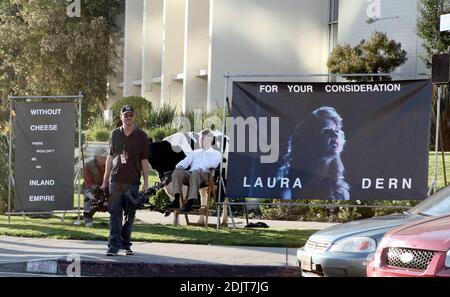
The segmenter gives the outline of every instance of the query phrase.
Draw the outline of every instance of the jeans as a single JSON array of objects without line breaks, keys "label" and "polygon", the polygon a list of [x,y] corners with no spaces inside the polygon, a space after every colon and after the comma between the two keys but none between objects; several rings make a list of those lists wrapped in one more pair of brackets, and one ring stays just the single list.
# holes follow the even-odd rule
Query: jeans
[{"label": "jeans", "polygon": [[[108,244],[109,250],[117,252],[121,249],[129,249],[131,246],[131,237],[133,222],[135,217],[136,209],[132,207],[128,199],[123,195],[129,188],[133,193],[138,193],[139,186],[137,185],[119,183],[111,182],[109,190],[111,196],[108,204],[108,208],[110,215],[110,232]],[[125,216],[125,220],[123,223],[123,216]]]}]

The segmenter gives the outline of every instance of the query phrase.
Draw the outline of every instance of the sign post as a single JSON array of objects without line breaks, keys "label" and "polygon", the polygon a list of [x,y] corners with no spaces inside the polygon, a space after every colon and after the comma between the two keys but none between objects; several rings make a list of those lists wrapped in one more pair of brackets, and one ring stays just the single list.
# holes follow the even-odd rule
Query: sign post
[{"label": "sign post", "polygon": [[441,32],[445,31],[449,31],[450,29],[450,14],[440,15],[440,30]]}]

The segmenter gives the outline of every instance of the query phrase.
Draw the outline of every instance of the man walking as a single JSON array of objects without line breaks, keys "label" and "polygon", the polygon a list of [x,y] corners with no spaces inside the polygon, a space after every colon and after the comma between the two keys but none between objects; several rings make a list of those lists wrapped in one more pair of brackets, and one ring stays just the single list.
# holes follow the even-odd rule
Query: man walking
[{"label": "man walking", "polygon": [[[107,185],[108,180],[109,184],[110,201],[108,206],[110,214],[110,232],[108,246],[107,256],[117,256],[120,249],[124,250],[125,255],[133,255],[131,248],[131,237],[132,227],[136,211],[129,202],[124,193],[129,190],[137,195],[142,172],[144,179],[143,191],[148,191],[148,173],[149,169],[148,156],[148,139],[147,134],[135,125],[134,116],[135,115],[133,107],[126,105],[122,107],[120,118],[122,122],[122,126],[112,131],[110,138],[110,151],[106,163],[106,167],[103,186],[104,189]],[[125,220],[123,223],[123,215],[125,215]]]}]

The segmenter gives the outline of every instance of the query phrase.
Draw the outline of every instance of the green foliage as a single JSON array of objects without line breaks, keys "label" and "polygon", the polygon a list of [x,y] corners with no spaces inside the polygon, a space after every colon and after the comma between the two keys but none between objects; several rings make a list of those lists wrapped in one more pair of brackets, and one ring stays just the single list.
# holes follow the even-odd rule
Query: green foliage
[{"label": "green foliage", "polygon": [[170,201],[169,197],[166,193],[164,189],[159,189],[161,190],[157,191],[156,195],[152,196],[149,200],[149,201],[151,205],[155,205],[158,208],[163,209]]},{"label": "green foliage", "polygon": [[[288,202],[291,204],[305,204],[305,206],[260,206],[262,218],[274,220],[292,220],[326,222],[337,222],[342,223],[354,220],[369,218],[375,216],[380,216],[400,212],[418,204],[421,201],[358,201],[341,201],[319,200],[296,200]],[[387,206],[385,207],[399,206],[406,207],[403,209],[379,208],[354,207],[338,206],[340,205],[360,205]],[[273,203],[287,203],[280,200],[273,200]],[[335,207],[327,207],[327,205],[338,205]]]},{"label": "green foliage", "polygon": [[[133,240],[137,242],[168,242],[182,244],[195,244],[231,246],[291,247],[296,248],[303,246],[310,235],[318,230],[278,229],[221,228],[219,231],[211,228],[188,226],[179,226],[155,224],[146,224],[136,220],[133,226]],[[22,217],[12,217],[9,225],[6,216],[0,216],[0,235],[9,236],[42,238],[65,239],[88,240],[100,240],[104,241],[108,239],[109,231],[108,226],[109,216],[102,217],[96,215],[95,220],[94,227],[77,226],[73,224],[77,218],[75,215],[66,215],[63,223],[60,216],[56,216],[47,219],[27,218],[26,222]]]},{"label": "green foliage", "polygon": [[98,117],[89,121],[89,125],[88,123],[89,128],[86,132],[86,136],[88,141],[108,141],[111,132],[113,128],[112,126],[104,122],[103,118],[102,117]]},{"label": "green foliage", "polygon": [[220,108],[208,113],[202,110],[196,110],[187,112],[180,114],[180,117],[183,117],[189,120],[189,127],[185,127],[183,123],[179,123],[183,127],[175,127],[179,130],[182,130],[188,132],[192,131],[195,132],[199,132],[203,129],[221,130],[222,128],[223,112],[223,108]]},{"label": "green foliage", "polygon": [[138,127],[146,127],[145,123],[148,117],[148,114],[152,112],[152,104],[144,98],[139,96],[127,96],[129,97],[124,97],[115,102],[112,107],[113,112],[114,116],[114,120],[115,126],[121,126],[120,116],[120,112],[121,108],[125,105],[129,105],[133,107],[135,111],[135,122]]},{"label": "green foliage", "polygon": [[337,217],[337,221],[342,223],[351,221],[357,219],[361,217],[359,213],[357,208],[341,207],[338,212]]},{"label": "green foliage", "polygon": [[7,208],[8,194],[8,187],[9,179],[8,181],[9,171],[8,164],[9,148],[7,136],[0,131],[0,214],[4,214]]},{"label": "green foliage", "polygon": [[[426,55],[422,57],[428,68],[432,67],[431,60],[434,54],[447,52],[450,45],[450,32],[440,32],[440,15],[450,13],[450,0],[421,0],[419,6],[419,13],[417,26],[418,36],[424,41],[423,45],[426,51]],[[444,97],[441,102],[441,123],[442,135],[440,140],[442,145],[439,149],[450,150],[450,110],[449,91],[448,86],[443,86],[444,90]],[[433,105],[430,149],[434,151],[436,121],[437,99],[437,89],[435,88],[433,92]]]},{"label": "green foliage", "polygon": [[64,0],[3,0],[0,9],[0,88],[4,102],[8,94],[21,95],[77,95],[80,91],[85,97],[83,104],[83,124],[86,124],[88,119],[97,114],[104,108],[107,95],[107,76],[114,74],[114,60],[118,55],[118,48],[120,38],[118,29],[114,24],[113,20],[123,9],[124,0],[105,0],[93,1],[83,0],[81,17],[69,18],[66,13],[68,2]]},{"label": "green foliage", "polygon": [[91,135],[92,135],[91,139],[88,140],[96,141],[100,141],[104,142],[109,140],[109,138],[110,132],[106,130],[94,130]]},{"label": "green foliage", "polygon": [[168,126],[164,126],[166,127],[159,127],[155,129],[151,130],[150,134],[147,135],[152,138],[154,142],[155,141],[161,141],[165,138],[177,132],[177,130],[172,128]]},{"label": "green foliage", "polygon": [[145,120],[145,127],[152,129],[160,127],[162,127],[170,125],[175,117],[176,113],[176,108],[165,104],[163,105],[157,109],[151,109],[147,110],[144,114]]},{"label": "green foliage", "polygon": [[[376,73],[390,73],[398,67],[406,62],[406,51],[401,49],[401,43],[390,40],[385,33],[378,32],[374,32],[369,40],[362,40],[359,44],[354,47],[347,45],[337,45],[330,55],[327,65],[333,74]],[[372,80],[390,80],[390,77],[373,77]],[[363,77],[352,77],[351,80],[361,81],[367,79]]]},{"label": "green foliage", "polygon": [[440,15],[446,14],[450,13],[450,0],[421,0],[418,7],[419,15],[417,25],[418,36],[424,41],[423,45],[426,51],[426,56],[422,57],[427,65],[431,68],[431,58],[433,54],[447,52],[450,45],[450,32],[440,32]]}]

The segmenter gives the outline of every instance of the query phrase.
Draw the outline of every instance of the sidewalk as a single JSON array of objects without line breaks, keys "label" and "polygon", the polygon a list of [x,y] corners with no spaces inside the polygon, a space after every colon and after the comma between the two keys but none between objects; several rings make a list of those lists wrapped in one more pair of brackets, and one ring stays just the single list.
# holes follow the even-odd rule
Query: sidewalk
[{"label": "sidewalk", "polygon": [[[62,240],[0,236],[0,273],[38,273],[42,274],[66,276],[68,267],[72,269],[74,259],[79,259],[80,272],[81,276],[144,276],[187,277],[198,276],[223,277],[227,276],[256,277],[299,276],[300,272],[297,262],[295,248],[283,248],[201,245],[183,244],[134,242],[132,247],[136,255],[131,256],[105,257],[107,241]],[[334,224],[311,222],[295,222],[260,220],[253,219],[249,222],[264,222],[271,228],[300,229],[322,229]],[[138,212],[136,218],[144,223],[155,224],[172,224],[173,216],[165,217],[160,213],[143,210]],[[246,224],[244,219],[235,219],[237,228],[242,228]],[[217,221],[217,217],[209,217],[209,223],[214,225]],[[198,216],[190,216],[190,222],[197,222]],[[179,223],[185,224],[183,216]],[[106,213],[98,216],[108,216]],[[231,218],[228,225],[231,226]]]},{"label": "sidewalk", "polygon": [[[295,221],[281,221],[271,220],[253,219],[249,219],[249,223],[263,222],[267,224],[269,228],[286,229],[313,230],[320,230],[336,224],[336,223],[309,222]],[[173,215],[166,217],[161,213],[147,210],[139,210],[136,214],[136,218],[141,221],[145,223],[152,224],[160,224],[169,225],[173,224]],[[246,220],[239,218],[234,218],[235,223],[237,228],[244,228],[246,225]],[[217,216],[209,216],[208,223],[216,225],[217,223]],[[199,216],[193,215],[189,215],[190,222],[197,222]],[[180,225],[186,225],[185,221],[184,216],[180,216]],[[232,228],[232,221],[230,215],[228,218],[228,226]]]},{"label": "sidewalk", "polygon": [[0,272],[37,273],[60,275],[65,275],[68,266],[78,257],[81,261],[81,276],[232,276],[298,276],[299,272],[296,261],[296,249],[255,247],[232,247],[205,245],[193,245],[162,243],[134,243],[133,248],[135,255],[131,256],[105,257],[106,242],[98,241],[60,240],[28,238],[23,238],[0,236]]}]

